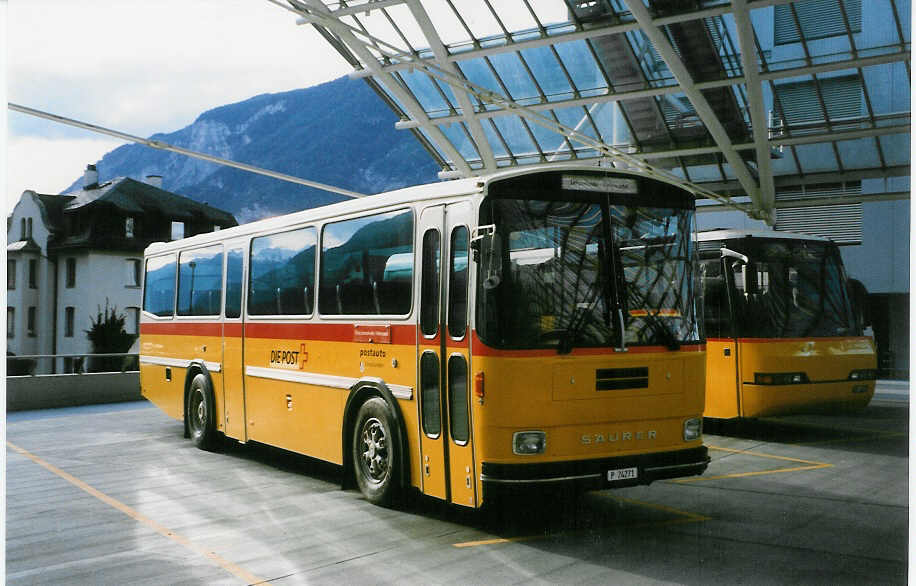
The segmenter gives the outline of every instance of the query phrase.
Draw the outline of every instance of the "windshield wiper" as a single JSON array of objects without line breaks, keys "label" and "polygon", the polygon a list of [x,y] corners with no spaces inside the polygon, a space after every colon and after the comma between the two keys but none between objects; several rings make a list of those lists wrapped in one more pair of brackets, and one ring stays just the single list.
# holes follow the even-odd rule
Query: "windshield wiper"
[{"label": "windshield wiper", "polygon": [[651,328],[663,341],[668,350],[679,350],[682,345],[675,335],[661,319],[657,313],[653,314],[648,310],[645,317]]},{"label": "windshield wiper", "polygon": [[599,298],[596,292],[591,302],[581,302],[577,304],[573,311],[573,317],[570,321],[570,327],[558,331],[558,336],[557,354],[567,354],[571,352],[580,335],[592,317],[593,308],[597,305]]}]

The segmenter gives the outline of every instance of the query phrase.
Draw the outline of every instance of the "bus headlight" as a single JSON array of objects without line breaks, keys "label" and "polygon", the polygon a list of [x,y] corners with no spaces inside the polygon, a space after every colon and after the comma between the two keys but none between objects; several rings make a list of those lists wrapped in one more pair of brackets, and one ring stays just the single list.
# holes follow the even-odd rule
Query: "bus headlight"
[{"label": "bus headlight", "polygon": [[692,441],[700,438],[702,434],[702,418],[691,418],[684,421],[683,428],[683,435],[684,441]]},{"label": "bus headlight", "polygon": [[754,384],[759,385],[780,385],[803,384],[810,382],[805,372],[773,373],[758,373],[754,374]]},{"label": "bus headlight", "polygon": [[696,439],[700,439],[700,436],[703,435],[703,417],[692,417],[684,421],[684,441],[687,442],[692,441]]},{"label": "bus headlight", "polygon": [[546,434],[542,431],[522,431],[513,433],[513,453],[519,455],[527,455],[543,453],[546,446]]},{"label": "bus headlight", "polygon": [[848,379],[851,380],[877,380],[877,373],[876,369],[857,369],[850,372]]}]

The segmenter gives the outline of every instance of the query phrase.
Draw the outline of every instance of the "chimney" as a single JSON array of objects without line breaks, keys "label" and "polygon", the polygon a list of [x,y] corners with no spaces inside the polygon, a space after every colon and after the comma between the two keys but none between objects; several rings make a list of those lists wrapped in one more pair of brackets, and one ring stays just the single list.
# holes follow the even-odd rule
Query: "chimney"
[{"label": "chimney", "polygon": [[98,182],[98,172],[94,164],[88,164],[84,173],[83,187],[87,190],[92,189],[97,189],[99,185]]},{"label": "chimney", "polygon": [[157,188],[162,189],[162,176],[156,174],[146,175],[146,183]]}]

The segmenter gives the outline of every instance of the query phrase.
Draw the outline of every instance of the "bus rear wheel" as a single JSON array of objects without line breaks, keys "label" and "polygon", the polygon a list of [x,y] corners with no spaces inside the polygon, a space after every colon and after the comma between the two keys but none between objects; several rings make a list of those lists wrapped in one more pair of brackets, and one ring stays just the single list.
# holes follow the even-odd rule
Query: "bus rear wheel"
[{"label": "bus rear wheel", "polygon": [[359,410],[354,428],[352,446],[354,469],[357,484],[366,499],[375,505],[390,506],[400,492],[400,477],[401,455],[395,433],[395,419],[387,402],[375,396],[363,403]]},{"label": "bus rear wheel", "polygon": [[186,413],[191,439],[198,448],[211,451],[216,445],[217,436],[213,395],[208,378],[203,374],[196,374],[192,380],[188,394]]}]

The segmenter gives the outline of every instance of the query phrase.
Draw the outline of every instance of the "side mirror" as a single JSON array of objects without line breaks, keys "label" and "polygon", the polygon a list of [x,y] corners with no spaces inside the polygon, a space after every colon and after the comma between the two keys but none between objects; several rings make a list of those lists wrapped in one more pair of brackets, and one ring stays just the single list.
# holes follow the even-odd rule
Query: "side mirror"
[{"label": "side mirror", "polygon": [[502,248],[501,239],[496,233],[494,224],[475,227],[472,233],[471,244],[474,260],[479,263],[479,269],[483,275],[481,282],[484,289],[488,290],[496,288],[501,282],[502,276]]},{"label": "side mirror", "polygon": [[733,258],[739,260],[745,264],[748,264],[749,258],[745,255],[729,249],[723,246],[720,250],[721,257],[726,258],[724,257]]}]

